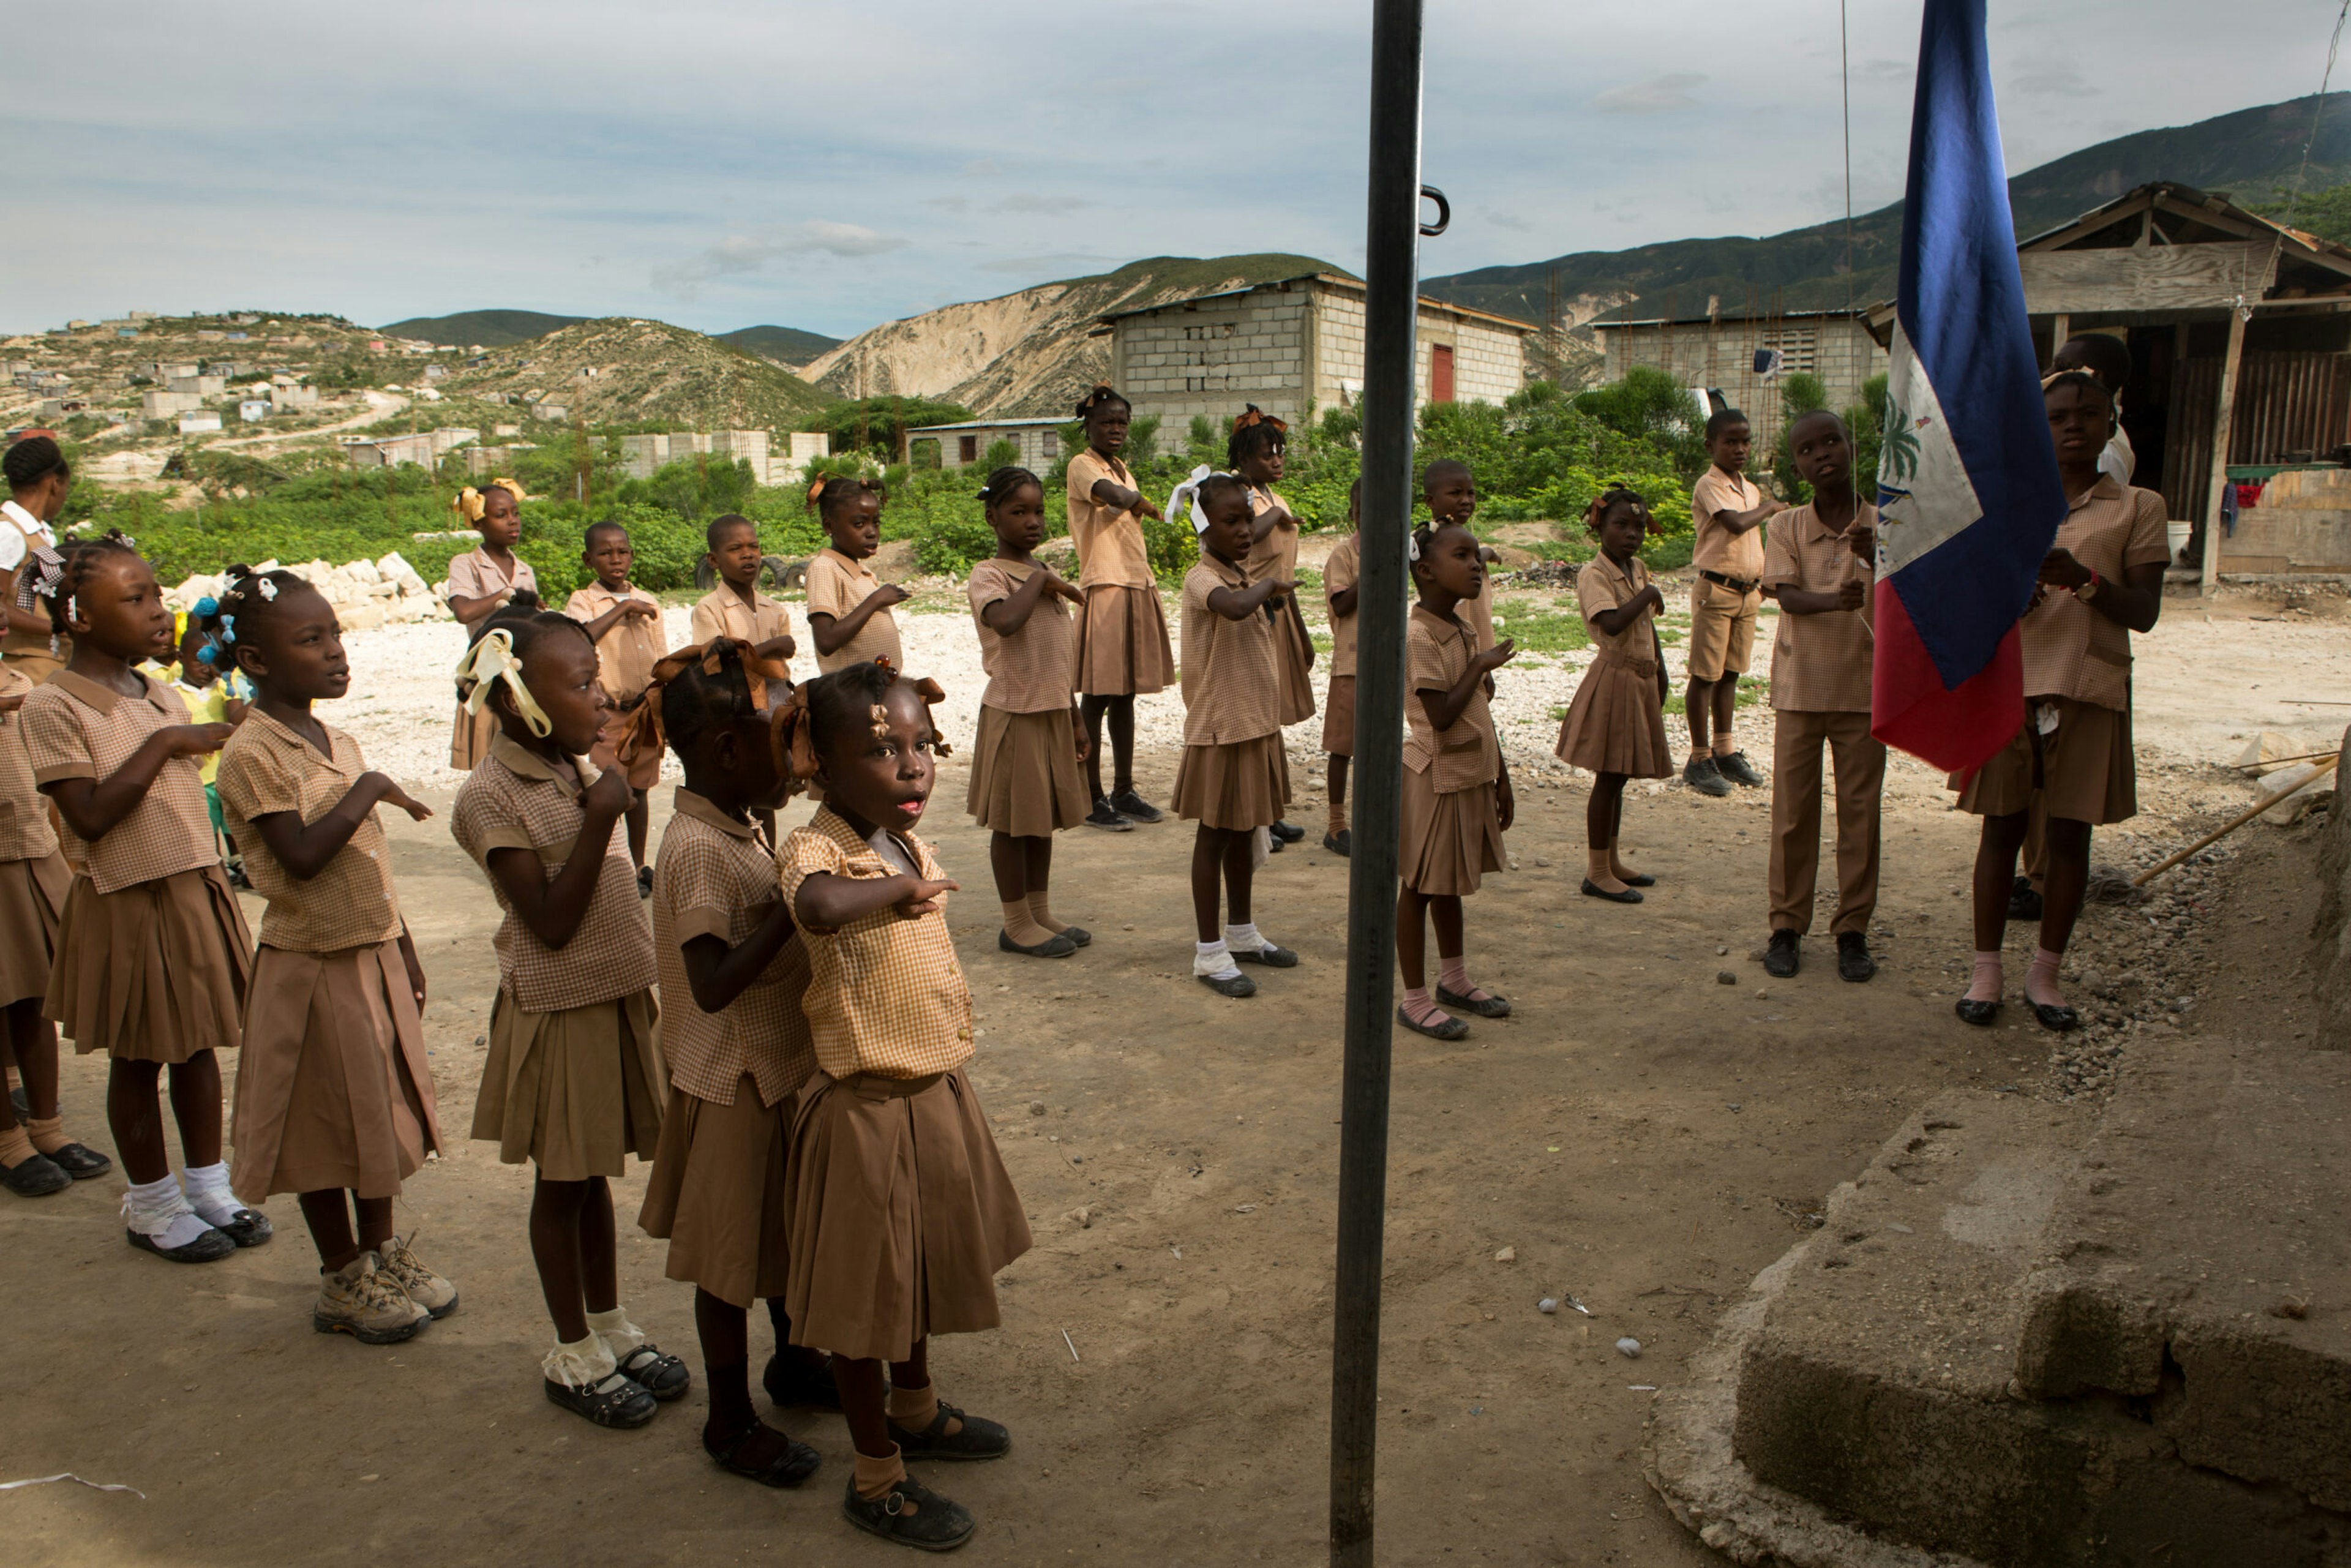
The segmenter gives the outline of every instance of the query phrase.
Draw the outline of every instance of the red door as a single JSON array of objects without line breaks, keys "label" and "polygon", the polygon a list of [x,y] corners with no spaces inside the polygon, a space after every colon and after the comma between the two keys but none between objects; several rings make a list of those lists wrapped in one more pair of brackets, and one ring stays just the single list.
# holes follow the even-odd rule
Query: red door
[{"label": "red door", "polygon": [[1455,401],[1455,349],[1448,345],[1434,345],[1432,349],[1432,401],[1438,403],[1448,403]]}]

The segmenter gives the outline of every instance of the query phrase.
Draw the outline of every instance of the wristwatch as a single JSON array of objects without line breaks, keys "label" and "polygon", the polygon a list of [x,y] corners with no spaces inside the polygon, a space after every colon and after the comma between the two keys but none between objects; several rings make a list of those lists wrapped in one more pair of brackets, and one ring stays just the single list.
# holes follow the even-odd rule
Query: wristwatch
[{"label": "wristwatch", "polygon": [[2086,582],[2073,590],[2077,599],[2085,603],[2092,601],[2104,586],[2102,578],[2094,570]]}]

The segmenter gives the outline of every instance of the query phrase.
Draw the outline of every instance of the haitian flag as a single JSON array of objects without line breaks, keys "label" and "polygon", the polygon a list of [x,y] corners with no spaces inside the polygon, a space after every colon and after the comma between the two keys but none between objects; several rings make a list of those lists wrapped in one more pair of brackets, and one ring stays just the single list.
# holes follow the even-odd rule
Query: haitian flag
[{"label": "haitian flag", "polygon": [[1948,770],[1970,771],[2000,751],[2024,720],[2019,620],[2030,605],[2038,568],[2068,511],[2046,420],[2020,273],[1987,58],[1985,0],[1925,0],[1879,478],[1879,528],[1874,612],[1873,734]]}]

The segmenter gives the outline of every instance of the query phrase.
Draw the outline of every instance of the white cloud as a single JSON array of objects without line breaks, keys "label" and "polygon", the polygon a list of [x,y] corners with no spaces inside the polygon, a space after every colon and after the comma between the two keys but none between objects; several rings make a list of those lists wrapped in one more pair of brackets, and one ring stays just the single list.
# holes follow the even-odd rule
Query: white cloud
[{"label": "white cloud", "polygon": [[1678,72],[1656,76],[1642,81],[1612,88],[1593,98],[1592,106],[1606,113],[1639,115],[1664,113],[1694,107],[1699,102],[1691,90],[1708,81],[1703,74]]},{"label": "white cloud", "polygon": [[689,260],[656,267],[651,274],[654,287],[691,300],[703,284],[721,277],[758,272],[768,262],[785,256],[821,253],[845,258],[870,257],[904,247],[908,242],[904,238],[884,235],[862,225],[826,220],[810,220],[795,225],[777,226],[753,234],[730,235]]},{"label": "white cloud", "polygon": [[979,264],[979,269],[986,272],[1030,277],[1041,281],[1082,275],[1117,267],[1131,258],[1087,253],[1056,253],[1008,258]]}]

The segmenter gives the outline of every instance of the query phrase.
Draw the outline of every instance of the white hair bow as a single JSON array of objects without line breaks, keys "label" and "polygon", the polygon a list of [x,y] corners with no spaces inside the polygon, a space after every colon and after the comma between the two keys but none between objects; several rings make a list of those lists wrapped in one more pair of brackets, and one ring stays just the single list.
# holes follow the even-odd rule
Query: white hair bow
[{"label": "white hair bow", "polygon": [[468,649],[456,668],[455,678],[461,686],[472,683],[463,701],[469,712],[477,716],[489,702],[494,684],[504,679],[515,695],[517,708],[534,736],[544,740],[551,734],[552,725],[527,685],[520,659],[514,653],[511,631],[502,628],[489,632]]},{"label": "white hair bow", "polygon": [[1187,477],[1175,488],[1165,509],[1165,515],[1171,517],[1187,510],[1196,537],[1205,533],[1210,522],[1199,500],[1200,485],[1217,472],[1209,465],[1203,464],[1196,467]]}]

